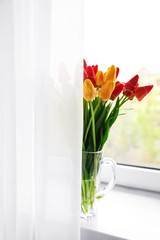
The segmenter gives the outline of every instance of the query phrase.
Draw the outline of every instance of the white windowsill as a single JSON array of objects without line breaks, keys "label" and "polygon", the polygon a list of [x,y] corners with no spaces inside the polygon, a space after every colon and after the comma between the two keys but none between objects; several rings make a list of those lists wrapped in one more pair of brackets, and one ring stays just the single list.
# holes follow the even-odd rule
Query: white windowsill
[{"label": "white windowsill", "polygon": [[81,240],[116,240],[120,239],[137,240],[152,240],[150,239],[159,240],[160,238],[159,224],[160,222],[160,193],[133,189],[124,187],[116,186],[111,192],[107,193],[105,198],[99,200],[98,204],[97,215],[92,220],[88,221],[81,220]]}]

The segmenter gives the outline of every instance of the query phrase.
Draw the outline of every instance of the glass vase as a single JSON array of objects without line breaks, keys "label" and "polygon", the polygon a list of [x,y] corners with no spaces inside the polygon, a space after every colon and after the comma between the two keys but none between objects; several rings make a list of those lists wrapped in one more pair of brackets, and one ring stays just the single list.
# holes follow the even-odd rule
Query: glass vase
[{"label": "glass vase", "polygon": [[[82,152],[82,172],[81,193],[81,218],[88,220],[89,219],[93,217],[96,213],[96,206],[97,200],[101,198],[110,190],[114,187],[116,178],[116,163],[113,159],[109,158],[104,158],[103,155],[103,151],[98,151],[100,152]],[[101,172],[104,165],[109,166],[111,166],[113,174],[109,182],[102,186],[100,179],[101,175]]]}]

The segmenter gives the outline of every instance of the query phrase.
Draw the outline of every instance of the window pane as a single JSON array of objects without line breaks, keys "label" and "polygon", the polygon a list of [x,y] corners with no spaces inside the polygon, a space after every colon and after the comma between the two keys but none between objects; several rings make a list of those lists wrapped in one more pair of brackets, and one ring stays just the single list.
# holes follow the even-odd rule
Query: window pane
[{"label": "window pane", "polygon": [[[142,0],[114,0],[110,1],[102,0],[86,0],[84,3],[85,10],[84,21],[85,32],[84,33],[84,57],[86,58],[88,65],[98,64],[100,69],[104,71],[113,64],[120,68],[120,73],[117,80],[125,82],[132,78],[135,74],[139,74],[140,78],[139,83],[142,85],[154,84],[153,90],[140,103],[135,99],[126,103],[120,113],[126,112],[126,115],[121,115],[111,129],[109,139],[105,146],[105,155],[112,157],[118,162],[127,164],[144,166],[156,168],[160,168],[160,30],[159,26],[160,22],[159,1],[157,0],[148,1]],[[130,108],[134,108],[131,110],[126,110]]]}]

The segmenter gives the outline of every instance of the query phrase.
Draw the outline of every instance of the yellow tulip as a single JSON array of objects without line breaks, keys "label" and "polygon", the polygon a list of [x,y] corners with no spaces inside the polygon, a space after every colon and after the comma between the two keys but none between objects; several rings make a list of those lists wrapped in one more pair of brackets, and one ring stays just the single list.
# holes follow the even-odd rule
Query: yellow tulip
[{"label": "yellow tulip", "polygon": [[89,79],[86,79],[83,84],[83,96],[84,98],[87,102],[93,99],[97,96],[97,92],[92,83]]},{"label": "yellow tulip", "polygon": [[104,80],[104,75],[102,71],[98,71],[96,74],[95,79],[97,86],[99,86],[103,84]]},{"label": "yellow tulip", "polygon": [[117,69],[115,65],[112,65],[106,72],[104,75],[104,82],[111,81],[115,83],[116,77],[116,73]]},{"label": "yellow tulip", "polygon": [[108,101],[106,100],[110,99],[112,93],[115,87],[116,75],[116,68],[113,64],[106,72],[104,75],[104,82],[101,87],[99,91],[98,92],[98,96],[104,101]]},{"label": "yellow tulip", "polygon": [[114,83],[112,81],[108,81],[103,84],[98,92],[99,99],[100,98],[104,101],[108,101],[106,100],[110,99],[112,93],[114,88]]}]

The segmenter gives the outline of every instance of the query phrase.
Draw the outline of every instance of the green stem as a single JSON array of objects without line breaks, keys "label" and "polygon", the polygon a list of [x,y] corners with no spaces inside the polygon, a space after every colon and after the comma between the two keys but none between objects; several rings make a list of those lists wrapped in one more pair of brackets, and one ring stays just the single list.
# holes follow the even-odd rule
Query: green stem
[{"label": "green stem", "polygon": [[126,102],[132,98],[133,96],[134,98],[134,95],[130,97],[126,97],[125,95],[125,97],[121,103],[120,102],[120,107]]},{"label": "green stem", "polygon": [[[92,116],[89,121],[88,126],[85,133],[84,141],[84,145],[85,145],[88,133],[92,122]],[[100,99],[94,111],[94,115],[95,115],[101,102]],[[92,105],[92,107],[93,107],[93,106]]]},{"label": "green stem", "polygon": [[120,106],[123,105],[127,98],[128,99],[128,97],[127,97],[124,95],[123,95],[120,100]]},{"label": "green stem", "polygon": [[96,152],[96,142],[95,129],[95,121],[93,107],[92,102],[90,102],[91,112],[92,126],[93,140],[94,152]]}]

